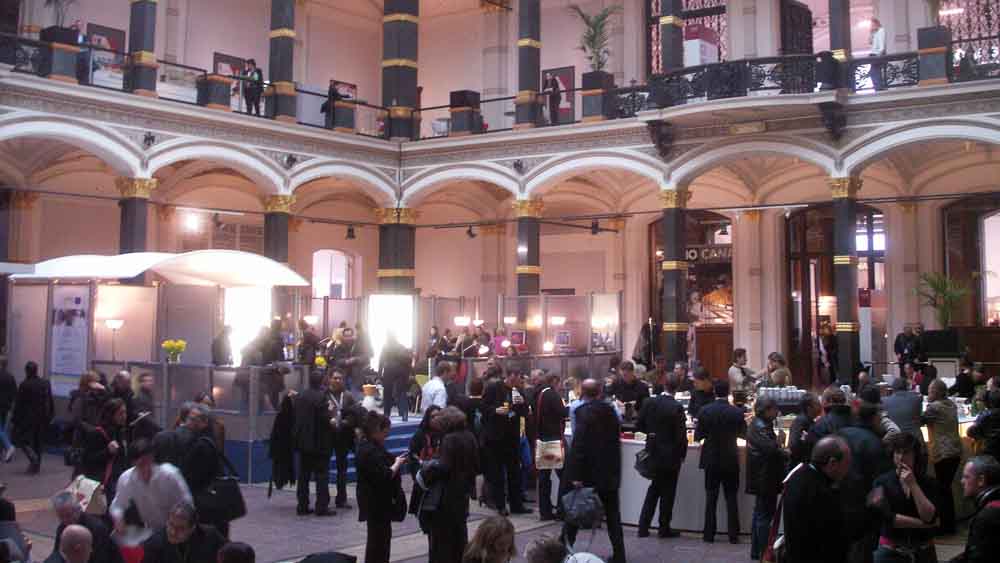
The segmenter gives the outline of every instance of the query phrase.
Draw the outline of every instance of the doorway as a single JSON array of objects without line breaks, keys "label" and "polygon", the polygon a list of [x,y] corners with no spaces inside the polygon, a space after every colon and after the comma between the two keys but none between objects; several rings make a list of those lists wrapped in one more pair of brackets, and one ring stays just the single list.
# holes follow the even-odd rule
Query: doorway
[{"label": "doorway", "polygon": [[328,297],[332,299],[344,299],[353,297],[354,289],[353,281],[355,269],[354,256],[338,250],[324,249],[313,252],[312,285],[313,298],[319,298]]}]

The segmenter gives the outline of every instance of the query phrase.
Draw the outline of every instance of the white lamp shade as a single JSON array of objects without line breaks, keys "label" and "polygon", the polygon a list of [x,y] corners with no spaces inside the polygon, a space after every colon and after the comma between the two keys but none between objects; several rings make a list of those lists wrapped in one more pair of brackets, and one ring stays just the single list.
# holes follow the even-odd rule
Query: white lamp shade
[{"label": "white lamp shade", "polygon": [[466,316],[456,316],[453,320],[455,326],[460,327],[470,326],[471,321],[470,317]]},{"label": "white lamp shade", "polygon": [[118,330],[122,328],[124,324],[124,320],[120,319],[107,319],[104,321],[106,328],[114,331]]},{"label": "white lamp shade", "polygon": [[554,344],[550,341],[548,341],[543,344],[543,352],[548,353],[550,353],[554,351]]}]

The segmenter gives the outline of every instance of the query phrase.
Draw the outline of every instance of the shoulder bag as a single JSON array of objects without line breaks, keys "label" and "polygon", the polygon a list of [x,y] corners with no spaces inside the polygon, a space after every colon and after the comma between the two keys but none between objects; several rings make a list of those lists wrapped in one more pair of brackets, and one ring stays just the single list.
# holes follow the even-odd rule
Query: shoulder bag
[{"label": "shoulder bag", "polygon": [[[565,446],[563,440],[561,439],[546,441],[547,440],[536,439],[535,450],[535,468],[538,470],[556,470],[563,469],[565,461]],[[543,394],[552,388],[546,388],[541,391],[537,400],[536,417],[540,422],[542,411],[541,407]]]},{"label": "shoulder bag", "polygon": [[229,522],[245,516],[247,512],[246,505],[239,484],[239,474],[223,452],[219,452],[211,438],[203,436],[198,439],[203,440],[210,445],[222,461],[226,472],[216,477],[209,488],[195,495],[195,503],[200,514],[200,519],[205,522],[212,523]]}]

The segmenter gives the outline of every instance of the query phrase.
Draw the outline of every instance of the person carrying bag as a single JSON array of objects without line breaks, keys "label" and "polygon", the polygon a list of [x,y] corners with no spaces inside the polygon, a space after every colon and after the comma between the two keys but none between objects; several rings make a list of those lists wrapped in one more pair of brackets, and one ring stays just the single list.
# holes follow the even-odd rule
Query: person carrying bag
[{"label": "person carrying bag", "polygon": [[200,436],[196,442],[207,444],[215,453],[223,468],[222,474],[214,477],[210,485],[192,493],[201,521],[216,525],[223,534],[228,536],[229,523],[246,515],[247,511],[245,502],[239,484],[240,477],[234,466],[223,452],[218,451],[213,440],[207,436]]}]

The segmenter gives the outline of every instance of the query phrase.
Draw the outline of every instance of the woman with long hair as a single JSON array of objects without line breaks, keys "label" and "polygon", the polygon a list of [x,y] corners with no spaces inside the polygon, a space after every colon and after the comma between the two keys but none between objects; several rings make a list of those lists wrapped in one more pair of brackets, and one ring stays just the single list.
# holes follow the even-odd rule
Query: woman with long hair
[{"label": "woman with long hair", "polygon": [[414,480],[409,509],[409,514],[417,514],[424,491],[416,481],[416,476],[422,464],[437,457],[441,439],[441,435],[438,427],[432,424],[435,417],[443,410],[438,405],[432,405],[425,412],[421,421],[409,442],[407,458],[407,470]]},{"label": "woman with long hair", "polygon": [[118,478],[129,466],[127,452],[127,409],[123,399],[114,398],[106,401],[101,409],[98,422],[95,426],[84,421],[81,426],[82,434],[82,454],[79,472],[88,478],[103,484],[108,500],[113,499]]},{"label": "woman with long hair", "polygon": [[514,543],[515,529],[511,522],[503,516],[492,516],[481,523],[466,548],[461,563],[508,563],[516,556],[515,541]]},{"label": "woman with long hair", "polygon": [[356,461],[358,478],[357,487],[357,498],[359,506],[359,521],[367,523],[367,540],[364,561],[368,563],[388,563],[390,556],[390,546],[392,534],[391,523],[400,470],[407,456],[393,457],[384,446],[391,424],[388,418],[378,413],[368,411],[361,423],[362,439],[357,448]]},{"label": "woman with long hair", "polygon": [[437,506],[428,512],[421,511],[421,525],[429,534],[429,563],[461,563],[468,536],[466,523],[468,518],[470,494],[474,488],[478,467],[478,457],[475,436],[467,429],[466,416],[458,407],[448,406],[434,421],[443,434],[438,458],[424,465],[421,469],[417,478],[428,491],[440,490],[440,495],[428,494],[427,499],[436,499]]}]

